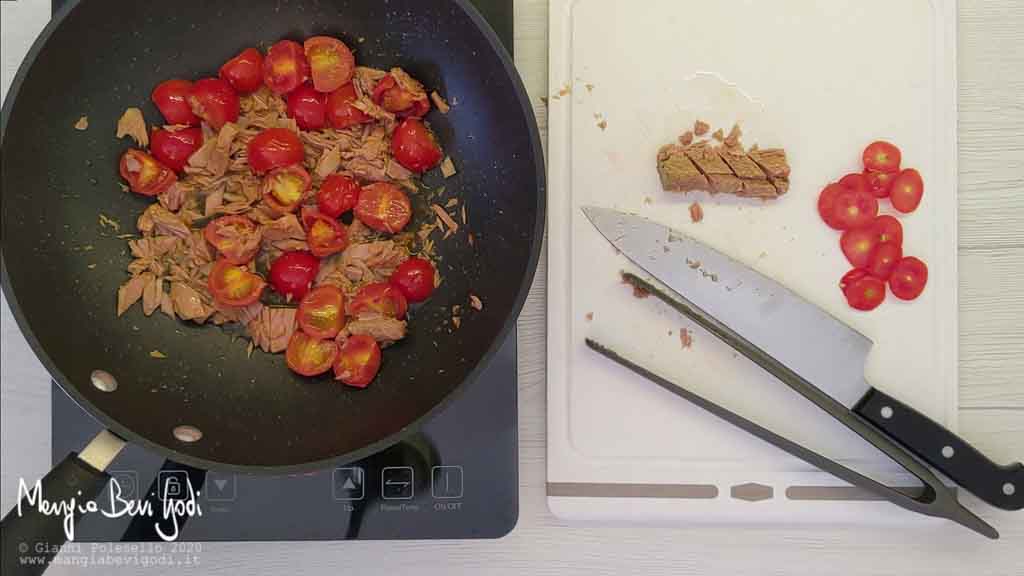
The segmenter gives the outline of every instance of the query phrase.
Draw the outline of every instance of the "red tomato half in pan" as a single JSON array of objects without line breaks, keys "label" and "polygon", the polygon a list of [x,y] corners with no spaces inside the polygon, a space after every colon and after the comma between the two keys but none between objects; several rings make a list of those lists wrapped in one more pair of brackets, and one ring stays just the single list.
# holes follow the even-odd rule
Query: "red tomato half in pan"
[{"label": "red tomato half in pan", "polygon": [[400,232],[409,222],[411,218],[411,204],[408,197],[401,189],[390,183],[378,182],[363,187],[354,210],[355,216],[362,222],[371,228],[378,231],[393,234]]},{"label": "red tomato half in pan", "polygon": [[435,287],[435,268],[430,262],[422,258],[413,257],[400,264],[390,277],[389,283],[399,289],[409,302],[421,302],[427,300],[433,292]]},{"label": "red tomato half in pan", "polygon": [[270,48],[264,60],[263,76],[265,84],[274,92],[278,94],[287,94],[305,82],[309,77],[309,66],[302,46],[293,41],[284,40],[276,43]]},{"label": "red tomato half in pan", "polygon": [[311,337],[319,339],[334,339],[345,326],[345,300],[343,292],[337,286],[325,285],[316,288],[308,293],[303,298],[299,306],[297,315],[299,324],[302,330]]},{"label": "red tomato half in pan", "polygon": [[355,59],[350,49],[342,42],[334,38],[323,36],[316,36],[308,39],[304,42],[304,52],[309,65],[314,87],[317,91],[325,93],[333,92],[352,79],[355,67]]},{"label": "red tomato half in pan", "polygon": [[366,388],[376,376],[381,364],[381,351],[379,346],[373,338],[367,335],[355,335],[348,338],[339,351],[334,368],[336,379],[347,385],[359,388]]},{"label": "red tomato half in pan", "polygon": [[337,218],[355,207],[361,192],[361,187],[353,178],[339,174],[332,174],[323,181],[317,196],[318,209],[321,213],[332,218]]},{"label": "red tomato half in pan", "polygon": [[904,300],[915,300],[923,291],[928,281],[928,268],[924,262],[914,257],[906,257],[899,261],[893,269],[889,279],[889,286],[895,297]]},{"label": "red tomato half in pan", "polygon": [[219,78],[206,78],[194,83],[188,97],[188,101],[193,112],[217,132],[227,123],[237,121],[240,109],[239,97],[232,87],[225,81]]},{"label": "red tomato half in pan", "polygon": [[235,91],[241,94],[248,94],[257,90],[263,85],[263,71],[264,59],[260,51],[255,48],[248,48],[224,64],[219,71],[219,77],[229,83]]},{"label": "red tomato half in pan", "polygon": [[156,86],[150,97],[168,124],[176,124],[194,126],[200,124],[200,119],[193,112],[187,99],[192,89],[192,82],[179,79],[172,79],[163,82]]},{"label": "red tomato half in pan", "polygon": [[905,169],[893,180],[890,191],[890,200],[894,208],[903,213],[909,213],[915,211],[920,204],[924,191],[924,185],[920,173],[914,169]]},{"label": "red tomato half in pan", "polygon": [[405,317],[408,306],[407,300],[400,290],[386,283],[373,283],[365,286],[358,292],[349,306],[349,313],[353,316],[359,316],[365,314],[376,314],[401,319]]},{"label": "red tomato half in pan", "polygon": [[333,340],[323,340],[312,337],[301,331],[295,331],[290,340],[286,352],[286,362],[290,369],[301,375],[311,377],[326,373],[332,369],[338,355],[338,344]]},{"label": "red tomato half in pan", "polygon": [[307,240],[310,250],[314,256],[323,258],[342,251],[348,246],[348,233],[346,228],[339,222],[320,213],[316,213],[310,217],[311,222],[307,225]]},{"label": "red tomato half in pan", "polygon": [[259,300],[266,285],[265,281],[259,276],[240,266],[235,265],[224,259],[217,261],[209,274],[208,287],[215,300],[222,305],[232,307],[240,307],[247,306]]},{"label": "red tomato half in pan", "polygon": [[413,172],[422,174],[440,163],[442,159],[442,153],[433,134],[420,120],[408,118],[398,125],[392,136],[391,151],[396,160],[404,167]]},{"label": "red tomato half in pan", "polygon": [[877,141],[868,145],[863,152],[863,163],[866,170],[872,172],[894,173],[899,171],[901,162],[901,151],[894,145],[884,141]]},{"label": "red tomato half in pan", "polygon": [[284,296],[289,296],[293,299],[301,299],[307,294],[319,271],[320,260],[308,252],[300,251],[285,252],[271,263],[269,276],[270,282],[276,292]]},{"label": "red tomato half in pan", "polygon": [[289,94],[287,100],[287,115],[296,120],[296,124],[303,130],[321,130],[327,123],[325,95],[317,91],[310,84],[303,84]]},{"label": "red tomato half in pan", "polygon": [[400,85],[392,74],[388,74],[378,82],[372,95],[372,100],[387,111],[403,116],[417,118],[423,117],[430,109],[430,103],[428,98],[425,94],[418,96]]},{"label": "red tomato half in pan", "polygon": [[343,129],[355,125],[372,122],[372,118],[353,105],[357,98],[353,84],[349,82],[328,95],[326,101],[327,118],[331,126],[336,129]]},{"label": "red tomato half in pan", "polygon": [[311,177],[307,171],[299,165],[293,165],[282,168],[278,168],[270,172],[264,179],[262,185],[263,201],[274,210],[281,214],[293,212],[298,208],[311,184]]},{"label": "red tomato half in pan", "polygon": [[305,156],[303,144],[296,133],[286,128],[272,128],[263,131],[252,139],[248,145],[248,161],[254,173],[261,174],[274,169],[302,163]]},{"label": "red tomato half in pan", "polygon": [[140,150],[134,149],[128,149],[121,157],[119,170],[121,175],[129,184],[130,189],[134,192],[146,196],[154,196],[158,195],[166,190],[177,181],[177,177],[173,171],[162,164],[152,156]]},{"label": "red tomato half in pan", "polygon": [[259,251],[262,237],[260,229],[254,221],[243,215],[231,215],[218,218],[210,222],[204,229],[204,237],[218,252],[227,261],[236,265],[246,264],[252,260]]},{"label": "red tomato half in pan", "polygon": [[178,173],[182,172],[188,161],[189,157],[193,154],[202,146],[204,141],[201,128],[195,127],[190,127],[176,130],[171,130],[156,128],[152,131],[150,138],[150,149],[153,156],[164,165]]}]

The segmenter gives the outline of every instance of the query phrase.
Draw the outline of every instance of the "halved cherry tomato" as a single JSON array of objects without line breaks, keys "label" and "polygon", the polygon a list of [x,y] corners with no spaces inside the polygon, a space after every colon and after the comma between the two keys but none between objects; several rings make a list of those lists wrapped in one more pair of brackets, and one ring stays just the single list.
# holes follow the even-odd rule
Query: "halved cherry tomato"
[{"label": "halved cherry tomato", "polygon": [[901,152],[897,147],[890,143],[882,141],[877,141],[868,145],[863,152],[863,163],[866,170],[872,172],[894,173],[899,171],[901,160]]},{"label": "halved cherry tomato", "polygon": [[306,81],[309,77],[309,65],[301,45],[291,40],[282,40],[271,46],[264,61],[263,75],[265,84],[274,92],[278,94],[285,94],[292,91]]},{"label": "halved cherry tomato", "polygon": [[286,352],[286,362],[290,369],[301,375],[310,377],[320,375],[331,370],[336,361],[338,354],[338,344],[333,340],[323,340],[312,337],[301,331],[295,331],[290,340]]},{"label": "halved cherry tomato", "polygon": [[914,211],[920,204],[924,191],[923,181],[919,172],[914,169],[905,169],[894,179],[890,192],[890,200],[894,208],[903,213],[909,213]]},{"label": "halved cherry tomato", "polygon": [[901,246],[903,241],[903,231],[901,223],[895,218],[889,215],[881,215],[876,218],[870,226],[876,236],[878,242],[889,242]]},{"label": "halved cherry tomato", "polygon": [[285,296],[289,296],[293,299],[301,299],[307,294],[319,271],[320,260],[308,252],[300,251],[293,251],[282,254],[271,265],[269,276],[270,282],[275,291]]},{"label": "halved cherry tomato", "polygon": [[329,94],[326,100],[327,118],[333,128],[342,129],[359,124],[373,122],[372,118],[351,104],[356,101],[356,91],[351,81]]},{"label": "halved cherry tomato", "polygon": [[336,379],[347,385],[359,388],[365,388],[372,382],[380,368],[382,354],[379,346],[373,338],[364,334],[349,337],[341,347],[334,368]]},{"label": "halved cherry tomato", "polygon": [[169,168],[180,173],[186,165],[190,156],[202,146],[204,141],[201,128],[196,127],[191,127],[175,130],[169,130],[157,128],[153,129],[150,138],[150,149],[153,156],[159,161]]},{"label": "halved cherry tomato", "polygon": [[873,251],[878,243],[878,235],[872,227],[868,226],[844,231],[841,237],[840,242],[841,248],[848,261],[856,268],[863,268],[867,266]]},{"label": "halved cherry tomato", "polygon": [[321,185],[317,198],[319,211],[326,216],[337,218],[356,206],[361,190],[359,184],[352,178],[339,174],[332,174],[325,179]]},{"label": "halved cherry tomato", "polygon": [[871,193],[877,198],[884,198],[889,196],[891,187],[896,174],[892,173],[876,172],[865,172],[864,174],[867,179]]},{"label": "halved cherry tomato", "polygon": [[868,272],[866,270],[857,268],[859,269],[853,269],[846,273],[841,279],[839,285],[840,289],[844,291],[846,288],[862,278],[869,276]]},{"label": "halved cherry tomato", "polygon": [[862,173],[852,173],[845,176],[839,180],[839,184],[848,189],[857,191],[870,192],[870,187],[867,178]]},{"label": "halved cherry tomato", "polygon": [[422,118],[430,110],[430,103],[427,97],[416,97],[409,91],[401,87],[392,75],[388,74],[378,82],[371,97],[374,102],[386,110],[404,117]]},{"label": "halved cherry tomato", "polygon": [[423,173],[440,163],[442,159],[442,152],[435,139],[434,135],[420,120],[408,118],[398,125],[392,136],[391,149],[394,158],[407,169],[416,173]]},{"label": "halved cherry tomato", "polygon": [[928,268],[924,262],[914,257],[905,257],[896,264],[889,278],[889,287],[897,298],[904,300],[915,300],[923,291],[928,281]]},{"label": "halved cherry tomato", "polygon": [[121,157],[119,170],[121,175],[129,184],[131,191],[146,196],[155,196],[166,190],[177,181],[177,177],[173,171],[145,152],[135,149],[129,149]]},{"label": "halved cherry tomato", "polygon": [[830,227],[837,230],[842,230],[836,218],[835,211],[836,200],[839,195],[847,191],[847,188],[837,183],[831,183],[825,187],[819,195],[818,204],[818,208],[819,214],[823,221]]},{"label": "halved cherry tomato", "polygon": [[200,124],[200,118],[194,114],[187,99],[194,85],[190,81],[179,79],[171,79],[157,85],[150,97],[168,124],[176,124],[194,126]]},{"label": "halved cherry tomato", "polygon": [[408,303],[403,293],[395,287],[385,283],[375,283],[366,285],[358,292],[349,306],[348,313],[353,316],[359,316],[367,313],[384,315],[400,319],[404,319],[408,307]]},{"label": "halved cherry tomato", "polygon": [[388,282],[399,289],[409,302],[421,302],[427,300],[435,289],[435,268],[429,261],[418,257],[412,257],[401,264],[395,269]]},{"label": "halved cherry tomato", "polygon": [[254,173],[261,174],[273,169],[301,163],[305,156],[303,144],[294,132],[285,128],[270,128],[262,132],[253,138],[248,145],[248,161]]},{"label": "halved cherry tomato", "polygon": [[229,215],[212,220],[204,229],[204,238],[220,253],[224,260],[236,265],[241,265],[250,262],[259,251],[262,235],[260,230],[256,223],[244,215]]},{"label": "halved cherry tomato", "polygon": [[307,227],[307,240],[310,250],[314,256],[323,258],[342,251],[348,246],[348,231],[341,223],[318,212],[312,218],[310,223]]},{"label": "halved cherry tomato", "polygon": [[219,71],[219,77],[228,82],[239,94],[248,94],[257,90],[263,85],[263,69],[264,59],[260,51],[255,48],[248,48],[224,64]]},{"label": "halved cherry tomato", "polygon": [[315,288],[305,295],[300,303],[297,314],[299,324],[302,330],[311,337],[319,339],[334,339],[345,325],[345,300],[343,292],[337,287],[330,285],[326,285]]},{"label": "halved cherry tomato", "polygon": [[851,307],[858,310],[867,311],[875,309],[885,300],[886,294],[886,289],[884,281],[869,275],[859,276],[855,279],[849,281],[843,290],[845,296],[848,302]]},{"label": "halved cherry tomato", "polygon": [[250,305],[259,299],[266,285],[262,277],[249,271],[245,268],[234,264],[225,259],[219,259],[209,273],[208,287],[215,300],[222,305],[232,307],[241,307]]},{"label": "halved cherry tomato", "polygon": [[355,59],[350,49],[341,41],[331,37],[321,36],[317,36],[307,39],[304,43],[304,49],[310,68],[314,86],[317,91],[325,93],[333,92],[343,85],[351,81],[355,67]]},{"label": "halved cherry tomato", "polygon": [[239,97],[230,84],[219,78],[205,78],[194,83],[188,97],[189,104],[193,112],[201,118],[215,130],[220,130],[227,122],[234,122],[238,119],[240,107]]},{"label": "halved cherry tomato", "polygon": [[871,275],[882,280],[887,280],[890,276],[895,266],[902,258],[902,249],[900,245],[890,242],[882,242],[875,247],[871,255],[866,268]]},{"label": "halved cherry tomato", "polygon": [[833,219],[836,228],[842,230],[863,227],[871,223],[878,214],[878,200],[868,192],[845,189],[835,197],[833,208]]},{"label": "halved cherry tomato", "polygon": [[400,232],[409,222],[411,218],[411,204],[409,199],[403,191],[391,183],[378,182],[363,187],[354,210],[355,216],[363,223],[375,230],[393,234]]},{"label": "halved cherry tomato", "polygon": [[287,112],[288,116],[295,119],[298,126],[304,130],[321,130],[326,124],[326,112],[325,95],[319,92],[307,83],[298,87],[289,94],[287,100]]},{"label": "halved cherry tomato", "polygon": [[293,212],[298,208],[311,185],[312,179],[308,172],[301,165],[291,165],[271,171],[264,179],[262,185],[263,200],[266,204],[279,213],[286,213]]}]

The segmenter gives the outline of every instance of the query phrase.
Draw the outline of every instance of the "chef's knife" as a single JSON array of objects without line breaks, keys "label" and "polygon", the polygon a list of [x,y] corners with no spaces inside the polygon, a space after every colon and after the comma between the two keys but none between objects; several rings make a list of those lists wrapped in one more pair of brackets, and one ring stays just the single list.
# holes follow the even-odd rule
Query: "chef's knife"
[{"label": "chef's knife", "polygon": [[602,208],[584,207],[583,211],[602,235],[633,262],[687,300],[695,308],[742,336],[745,340],[838,401],[967,490],[992,505],[1009,510],[1024,509],[1024,465],[1018,463],[1000,467],[967,442],[919,412],[866,383],[862,370],[872,344],[871,340],[773,280],[695,240],[649,219]]}]

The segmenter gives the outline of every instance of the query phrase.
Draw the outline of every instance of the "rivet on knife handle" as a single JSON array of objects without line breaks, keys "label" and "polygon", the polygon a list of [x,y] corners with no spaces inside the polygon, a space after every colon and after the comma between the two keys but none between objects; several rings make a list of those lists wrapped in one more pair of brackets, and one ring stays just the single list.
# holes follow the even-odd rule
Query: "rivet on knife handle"
[{"label": "rivet on knife handle", "polygon": [[1024,508],[1024,465],[1017,463],[1005,466],[998,465],[953,433],[914,409],[876,389],[871,389],[855,407],[854,411],[906,448],[954,481],[964,489],[993,506],[1007,510],[1019,510]]}]

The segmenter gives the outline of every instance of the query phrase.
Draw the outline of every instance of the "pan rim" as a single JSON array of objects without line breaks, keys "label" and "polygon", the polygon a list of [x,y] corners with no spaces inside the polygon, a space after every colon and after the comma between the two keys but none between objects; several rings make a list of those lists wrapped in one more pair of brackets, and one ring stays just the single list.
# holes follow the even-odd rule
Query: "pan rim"
[{"label": "pan rim", "polygon": [[[278,475],[309,472],[356,461],[385,450],[416,433],[475,382],[513,331],[532,286],[540,258],[546,222],[546,166],[538,125],[525,87],[512,58],[489,23],[469,0],[448,0],[470,18],[498,58],[504,71],[511,81],[513,90],[526,123],[535,169],[537,200],[526,271],[504,323],[491,344],[462,382],[422,415],[397,432],[354,451],[298,464],[276,465],[245,465],[220,462],[190,455],[150,440],[133,431],[102,410],[85,397],[58,367],[37,339],[19,303],[7,269],[6,233],[0,220],[0,287],[21,333],[49,376],[70,397],[108,430],[129,442],[153,451],[173,461],[203,469],[247,474]],[[20,65],[5,97],[0,116],[0,154],[3,148],[9,118],[24,82],[42,49],[67,16],[83,0],[70,0],[51,19],[33,43]]]}]

